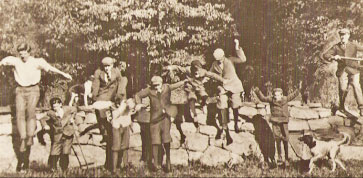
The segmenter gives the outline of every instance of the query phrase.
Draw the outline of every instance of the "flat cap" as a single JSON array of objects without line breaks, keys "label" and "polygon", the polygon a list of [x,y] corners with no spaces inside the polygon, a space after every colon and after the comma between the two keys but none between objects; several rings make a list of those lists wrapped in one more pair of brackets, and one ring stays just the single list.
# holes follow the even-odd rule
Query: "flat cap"
[{"label": "flat cap", "polygon": [[219,48],[214,51],[213,55],[216,59],[224,57],[225,54],[224,53],[223,49]]},{"label": "flat cap", "polygon": [[282,92],[284,91],[280,88],[275,88],[274,87],[273,92]]},{"label": "flat cap", "polygon": [[341,34],[350,34],[350,30],[346,28],[341,28],[343,29],[340,29],[338,33]]},{"label": "flat cap", "polygon": [[112,58],[110,57],[106,57],[102,59],[102,64],[106,65],[110,65],[114,64],[115,60]]},{"label": "flat cap", "polygon": [[162,84],[163,82],[162,78],[159,76],[153,76],[151,79],[151,84],[153,85]]}]

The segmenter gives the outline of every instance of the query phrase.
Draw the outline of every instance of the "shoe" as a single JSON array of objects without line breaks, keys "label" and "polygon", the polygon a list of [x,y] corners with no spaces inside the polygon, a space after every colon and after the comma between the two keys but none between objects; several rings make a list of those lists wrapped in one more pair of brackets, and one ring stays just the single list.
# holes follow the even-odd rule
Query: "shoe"
[{"label": "shoe", "polygon": [[220,129],[216,131],[218,132],[217,133],[215,137],[216,140],[221,139],[221,136],[223,131],[224,130]]},{"label": "shoe", "polygon": [[227,139],[227,145],[229,145],[233,143],[233,140],[229,134],[226,135]]},{"label": "shoe", "polygon": [[46,143],[44,139],[43,134],[40,132],[37,133],[37,138],[39,143],[44,146],[46,145]]},{"label": "shoe", "polygon": [[107,143],[107,138],[106,137],[108,136],[103,136],[102,140],[100,141],[101,145],[103,143]]},{"label": "shoe", "polygon": [[25,152],[26,150],[26,143],[25,139],[21,139],[21,142],[19,150],[21,152]]},{"label": "shoe", "polygon": [[181,143],[181,145],[185,143],[186,136],[185,135],[181,135],[180,145]]},{"label": "shoe", "polygon": [[198,122],[193,122],[193,123],[196,128],[196,133],[200,133],[200,129],[199,124]]}]

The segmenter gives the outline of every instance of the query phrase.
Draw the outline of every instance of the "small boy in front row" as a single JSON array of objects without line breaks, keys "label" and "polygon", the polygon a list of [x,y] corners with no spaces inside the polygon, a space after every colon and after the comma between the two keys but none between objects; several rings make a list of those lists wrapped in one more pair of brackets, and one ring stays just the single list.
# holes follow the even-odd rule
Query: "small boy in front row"
[{"label": "small boy in front row", "polygon": [[118,108],[112,111],[112,116],[113,118],[111,122],[112,126],[112,171],[115,172],[118,167],[123,168],[127,167],[128,165],[128,154],[127,152],[129,147],[130,133],[130,127],[132,123],[131,119],[131,115],[135,113],[136,112],[135,107],[136,105],[134,100],[133,99],[130,99],[126,100],[122,100]]},{"label": "small boy in front row", "polygon": [[285,166],[289,166],[288,149],[289,135],[288,124],[289,120],[288,103],[290,101],[297,97],[300,92],[301,86],[302,86],[302,82],[299,83],[299,88],[288,96],[283,96],[283,91],[281,88],[277,88],[273,89],[273,96],[271,97],[267,97],[263,95],[259,88],[256,88],[255,92],[260,100],[263,102],[268,102],[270,105],[271,113],[271,117],[270,121],[272,124],[272,128],[276,142],[276,145],[278,153],[278,162],[282,162],[281,143],[282,142],[284,143],[285,161]]},{"label": "small boy in front row", "polygon": [[60,166],[63,171],[67,170],[69,163],[69,155],[71,152],[71,148],[75,131],[76,130],[73,124],[74,120],[73,120],[75,115],[77,111],[76,107],[67,106],[63,106],[62,99],[54,97],[50,101],[51,110],[47,112],[46,116],[40,120],[42,127],[46,130],[50,130],[51,142],[51,147],[50,154],[48,162],[49,165],[52,170],[57,170],[58,160]]},{"label": "small boy in front row", "polygon": [[216,139],[220,139],[223,131],[225,132],[227,141],[227,145],[231,144],[233,141],[232,137],[230,135],[228,127],[229,120],[228,107],[228,100],[227,91],[222,87],[224,86],[218,86],[217,88],[219,92],[218,96],[217,97],[217,108],[219,109],[219,113],[221,116],[222,117],[218,117],[221,124],[223,130],[217,130],[217,132]]}]

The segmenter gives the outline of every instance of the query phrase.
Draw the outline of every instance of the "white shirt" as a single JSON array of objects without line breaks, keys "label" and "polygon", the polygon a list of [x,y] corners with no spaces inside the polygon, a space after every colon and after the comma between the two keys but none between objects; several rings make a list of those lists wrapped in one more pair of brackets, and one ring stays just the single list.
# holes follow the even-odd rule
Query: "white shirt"
[{"label": "white shirt", "polygon": [[28,86],[38,84],[41,78],[41,70],[49,71],[52,66],[48,63],[42,58],[36,58],[29,56],[27,61],[25,62],[21,59],[17,57],[11,56],[9,56],[4,58],[1,62],[4,65],[14,66],[15,67],[14,74],[15,79],[17,83],[21,86]]}]

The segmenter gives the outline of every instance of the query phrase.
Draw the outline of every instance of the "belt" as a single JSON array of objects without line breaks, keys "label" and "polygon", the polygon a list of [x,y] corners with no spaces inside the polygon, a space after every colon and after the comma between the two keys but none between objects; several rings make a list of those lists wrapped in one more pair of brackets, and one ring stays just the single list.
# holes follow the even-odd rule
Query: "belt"
[{"label": "belt", "polygon": [[39,83],[27,86],[22,86],[18,84],[18,87],[29,88],[29,87],[33,87],[39,85],[37,84]]}]

